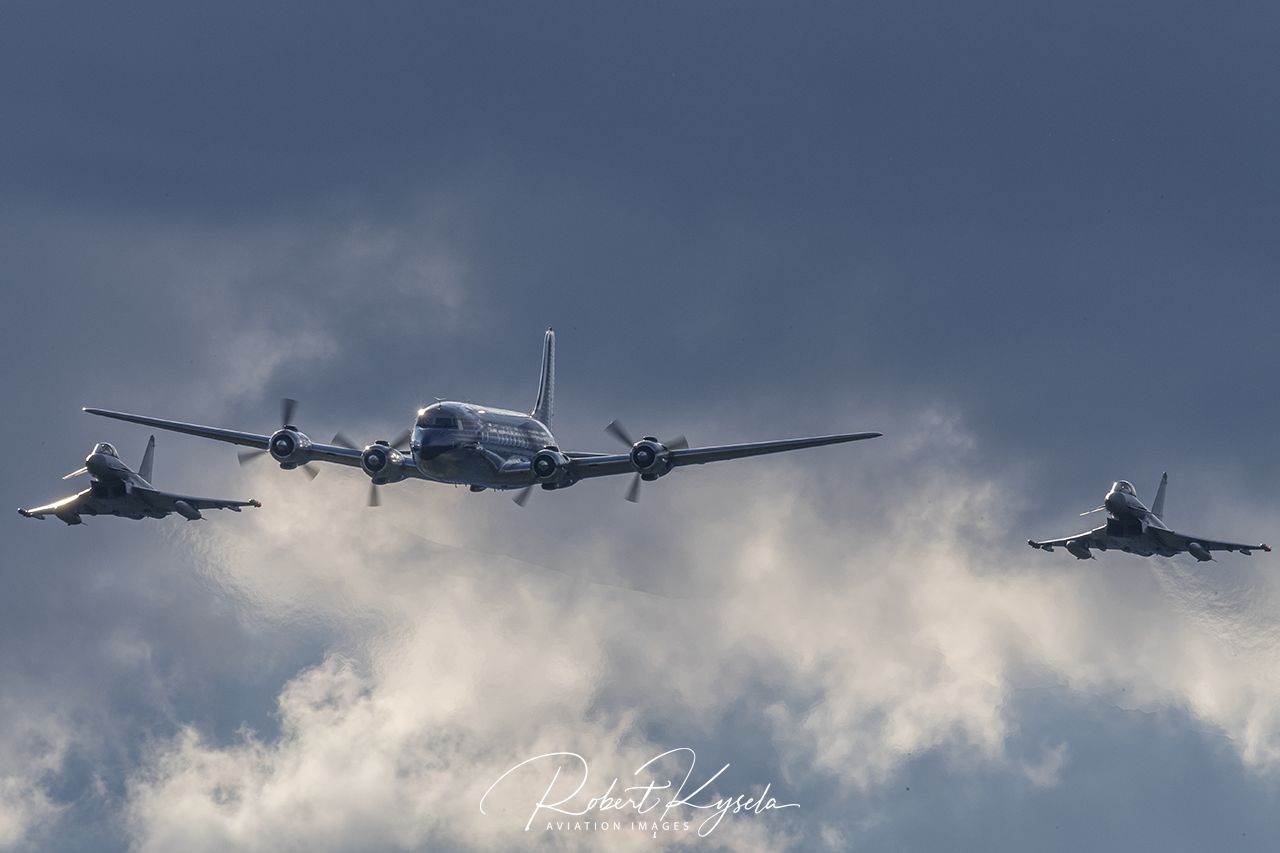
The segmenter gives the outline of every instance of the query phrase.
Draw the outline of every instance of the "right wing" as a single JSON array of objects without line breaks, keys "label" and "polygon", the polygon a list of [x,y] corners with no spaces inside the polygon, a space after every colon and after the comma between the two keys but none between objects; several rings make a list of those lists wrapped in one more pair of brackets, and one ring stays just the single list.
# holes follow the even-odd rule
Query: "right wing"
[{"label": "right wing", "polygon": [[[175,421],[86,407],[82,411],[91,414],[215,440],[268,451],[270,435],[265,435]],[[312,443],[309,452],[311,461],[324,461],[360,468],[360,450],[334,445]]]},{"label": "right wing", "polygon": [[76,514],[78,506],[84,496],[89,493],[87,489],[75,495],[67,497],[46,505],[30,509],[19,508],[18,513],[24,517],[42,519],[48,515],[56,515],[60,512],[65,512]]},{"label": "right wing", "polygon": [[1065,547],[1068,542],[1079,542],[1091,548],[1104,548],[1107,544],[1107,527],[1104,525],[1089,531],[1057,539],[1043,541],[1027,540],[1030,546],[1038,549],[1051,550],[1055,547]]}]

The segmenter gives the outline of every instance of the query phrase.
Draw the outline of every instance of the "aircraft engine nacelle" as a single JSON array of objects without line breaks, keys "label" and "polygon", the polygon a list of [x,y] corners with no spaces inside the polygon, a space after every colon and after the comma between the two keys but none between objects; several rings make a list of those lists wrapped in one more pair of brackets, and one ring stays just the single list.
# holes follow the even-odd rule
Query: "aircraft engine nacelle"
[{"label": "aircraft engine nacelle", "polygon": [[1070,553],[1078,559],[1090,559],[1092,556],[1089,546],[1085,543],[1078,540],[1069,540],[1065,546],[1069,553]]},{"label": "aircraft engine nacelle", "polygon": [[360,463],[362,470],[377,484],[396,482],[404,478],[404,454],[392,447],[385,441],[379,441],[364,448],[361,454]]},{"label": "aircraft engine nacelle", "polygon": [[1187,543],[1187,551],[1198,560],[1202,562],[1213,560],[1212,556],[1208,549],[1199,542],[1191,541]]},{"label": "aircraft engine nacelle", "polygon": [[268,449],[272,457],[284,468],[289,469],[310,461],[310,450],[312,443],[306,435],[291,427],[285,427],[273,433],[269,441]]},{"label": "aircraft engine nacelle", "polygon": [[654,480],[670,472],[672,466],[669,449],[653,437],[645,437],[633,445],[629,455],[632,466],[645,480]]},{"label": "aircraft engine nacelle", "polygon": [[549,447],[538,452],[531,461],[531,471],[536,482],[551,486],[561,484],[566,478],[569,472],[570,460],[557,449]]},{"label": "aircraft engine nacelle", "polygon": [[202,519],[201,511],[186,501],[182,500],[177,500],[174,504],[175,510],[181,515],[191,521]]}]

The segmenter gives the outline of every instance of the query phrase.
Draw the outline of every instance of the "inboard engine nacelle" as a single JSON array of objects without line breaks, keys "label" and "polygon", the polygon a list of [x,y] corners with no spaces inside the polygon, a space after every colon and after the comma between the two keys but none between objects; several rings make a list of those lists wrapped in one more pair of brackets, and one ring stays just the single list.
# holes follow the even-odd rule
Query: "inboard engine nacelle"
[{"label": "inboard engine nacelle", "polygon": [[361,454],[360,461],[361,468],[372,480],[375,484],[382,484],[401,481],[404,477],[405,454],[390,446],[388,442],[381,440],[365,447]]},{"label": "inboard engine nacelle", "polygon": [[268,448],[271,455],[283,468],[288,469],[294,468],[309,461],[312,443],[308,437],[291,426],[286,426],[272,434]]}]

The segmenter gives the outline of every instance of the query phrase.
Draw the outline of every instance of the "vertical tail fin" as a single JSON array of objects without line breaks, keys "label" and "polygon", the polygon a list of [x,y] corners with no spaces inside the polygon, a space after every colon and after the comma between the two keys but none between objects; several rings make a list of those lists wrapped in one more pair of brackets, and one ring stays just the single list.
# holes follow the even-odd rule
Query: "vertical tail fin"
[{"label": "vertical tail fin", "polygon": [[1161,481],[1158,487],[1151,509],[1152,513],[1159,518],[1163,519],[1164,513],[1165,498],[1168,479],[1168,474],[1164,473]]},{"label": "vertical tail fin", "polygon": [[550,428],[552,419],[555,378],[555,338],[553,328],[548,328],[545,335],[538,396],[531,416]]},{"label": "vertical tail fin", "polygon": [[155,436],[151,435],[138,470],[138,474],[149,483],[152,481],[152,475],[155,444]]}]

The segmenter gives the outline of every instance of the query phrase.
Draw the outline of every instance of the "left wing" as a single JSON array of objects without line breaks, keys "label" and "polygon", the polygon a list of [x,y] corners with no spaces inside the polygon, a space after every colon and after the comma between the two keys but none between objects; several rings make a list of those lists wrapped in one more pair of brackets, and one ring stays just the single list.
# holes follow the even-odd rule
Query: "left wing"
[{"label": "left wing", "polygon": [[1245,544],[1220,541],[1197,537],[1179,533],[1172,530],[1149,527],[1147,532],[1158,541],[1174,550],[1186,552],[1191,550],[1189,545],[1194,542],[1207,551],[1218,551],[1239,552],[1249,555],[1255,550],[1266,552],[1271,552],[1270,546],[1264,543],[1254,544]]},{"label": "left wing", "polygon": [[[862,432],[858,433],[714,446],[676,449],[668,451],[672,467],[703,464],[711,462],[743,458],[881,437],[881,432]],[[591,455],[572,453],[566,455],[570,457],[574,476],[578,479],[629,473],[636,473],[628,454],[613,454]]]}]

